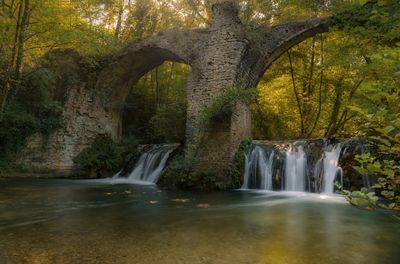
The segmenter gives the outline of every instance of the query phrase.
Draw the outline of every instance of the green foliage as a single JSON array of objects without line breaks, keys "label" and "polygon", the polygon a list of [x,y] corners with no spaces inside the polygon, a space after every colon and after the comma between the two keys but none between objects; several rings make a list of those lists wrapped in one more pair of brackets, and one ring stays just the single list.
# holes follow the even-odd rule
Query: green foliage
[{"label": "green foliage", "polygon": [[202,168],[199,170],[197,166],[198,160],[195,155],[186,156],[180,155],[176,156],[170,163],[167,170],[163,175],[159,181],[160,185],[168,187],[172,189],[191,190],[201,190],[206,191],[217,190],[236,189],[241,187],[244,168],[244,156],[247,149],[250,145],[252,141],[251,139],[245,139],[240,145],[238,150],[235,154],[233,162],[230,171],[230,178],[221,178],[212,173],[208,172],[206,168]]},{"label": "green foliage", "polygon": [[[366,188],[354,192],[344,191],[344,194],[347,195],[349,202],[354,205],[362,205],[367,204],[368,208],[380,207],[386,209],[391,209],[400,212],[400,156],[398,150],[400,146],[398,142],[393,144],[393,141],[387,139],[378,141],[378,146],[380,151],[378,156],[374,156],[370,153],[366,153],[358,156],[356,158],[360,165],[354,167],[357,172],[363,175],[373,176],[376,180],[376,183],[372,186],[373,192],[369,192]],[[384,198],[384,200],[378,203],[378,196]],[[393,151],[387,146],[389,145],[393,146]],[[395,135],[395,137],[400,137],[400,132]]]},{"label": "green foliage", "polygon": [[[373,187],[374,193],[360,199],[360,193],[355,193],[345,192],[352,204],[359,204],[359,200],[364,203],[367,202],[370,207],[382,207],[386,209],[392,209],[400,213],[400,113],[398,109],[400,102],[400,83],[398,78],[392,78],[399,74],[400,67],[400,63],[399,59],[400,51],[398,47],[393,48],[385,47],[373,56],[374,60],[371,64],[369,70],[373,72],[380,70],[380,73],[366,83],[364,88],[359,96],[364,99],[364,104],[359,107],[350,106],[350,109],[362,117],[360,120],[360,126],[364,134],[375,141],[378,148],[378,153],[366,153],[358,156],[357,160],[360,164],[354,168],[361,174],[372,176],[375,180],[375,184]],[[367,199],[375,195],[383,199],[381,200],[372,199]]]},{"label": "green foliage", "polygon": [[139,144],[139,140],[133,136],[128,136],[130,137],[124,137],[122,140],[121,144],[119,144],[119,150],[121,154],[122,157],[126,157],[124,159],[125,161],[130,159],[133,155],[136,155]]},{"label": "green foliage", "polygon": [[183,142],[185,140],[186,108],[187,104],[186,89],[186,81],[189,70],[187,65],[168,62],[144,75],[137,84],[133,86],[124,106],[123,125],[123,136],[135,136],[141,143]]},{"label": "green foliage", "polygon": [[177,155],[169,164],[167,171],[162,175],[158,183],[162,186],[165,186],[171,189],[190,190],[212,191],[217,190],[223,190],[229,188],[228,184],[220,178],[214,174],[206,171],[198,171],[194,170],[196,160],[186,158],[182,155]]},{"label": "green foliage", "polygon": [[151,119],[150,122],[153,132],[153,137],[159,140],[155,141],[162,142],[183,142],[184,140],[185,127],[186,117],[186,106],[181,104],[178,103],[174,104],[166,104],[158,107],[155,114]]},{"label": "green foliage", "polygon": [[88,172],[92,175],[94,174],[98,177],[104,176],[105,173],[113,171],[120,167],[122,162],[122,158],[117,144],[113,140],[107,136],[99,136],[93,143],[90,147],[82,151],[73,161],[81,168]]},{"label": "green foliage", "polygon": [[[233,170],[231,175],[231,179],[222,179],[213,174],[206,171],[206,168],[199,168],[198,164],[199,160],[199,157],[204,139],[208,136],[208,130],[211,125],[215,123],[226,122],[231,116],[235,107],[238,103],[247,104],[256,99],[258,94],[256,89],[252,88],[234,87],[226,88],[222,94],[213,98],[209,105],[203,108],[200,117],[200,123],[203,130],[198,133],[193,143],[187,146],[186,157],[182,160],[177,160],[170,165],[169,173],[175,180],[174,185],[181,189],[201,189],[205,190],[222,189],[230,189],[239,187],[241,179],[240,172]],[[238,161],[241,157],[237,157]]]},{"label": "green foliage", "polygon": [[38,68],[24,74],[23,85],[18,90],[15,99],[11,106],[33,114],[37,118],[35,132],[39,132],[43,134],[48,135],[56,129],[62,126],[63,122],[61,117],[62,111],[62,105],[59,101],[54,99],[57,91],[55,90],[57,78],[53,72],[46,68]]},{"label": "green foliage", "polygon": [[[288,15],[300,15],[309,8],[319,12],[336,10],[333,14],[334,23],[343,31],[332,29],[329,34],[320,35],[305,41],[290,50],[291,64],[287,56],[281,56],[265,74],[258,86],[260,93],[257,102],[252,105],[253,134],[255,138],[272,139],[311,138],[329,136],[349,137],[354,136],[363,136],[364,131],[359,129],[362,118],[360,114],[350,110],[349,105],[355,106],[368,111],[373,108],[375,103],[361,95],[367,92],[373,98],[377,96],[376,91],[382,89],[379,84],[371,82],[372,79],[392,78],[392,82],[399,77],[397,72],[389,60],[398,59],[398,55],[393,54],[400,36],[399,16],[400,12],[400,2],[393,0],[387,1],[364,1],[363,6],[350,1],[330,1],[319,6],[322,2],[299,1],[295,3],[280,3],[281,7],[276,8],[282,13],[276,21]],[[293,66],[293,78],[291,78],[291,66]],[[389,45],[391,49],[387,47],[381,45]],[[382,51],[377,54],[377,49]],[[292,9],[292,13],[287,12]]]},{"label": "green foliage", "polygon": [[25,144],[25,140],[37,127],[37,119],[31,113],[24,111],[10,110],[3,114],[2,120],[0,122],[0,166],[8,166],[10,162],[14,157],[17,151],[21,149]]},{"label": "green foliage", "polygon": [[[399,0],[355,1],[338,0],[326,1],[314,1],[304,0],[294,1],[237,0],[242,20],[253,28],[269,26],[290,20],[311,18],[331,15],[333,10],[341,10],[334,13],[335,24],[345,32],[332,31],[328,34],[307,40],[290,50],[292,64],[287,56],[278,59],[259,84],[259,97],[254,89],[230,88],[217,97],[203,110],[200,122],[209,125],[229,120],[236,103],[248,103],[257,97],[257,102],[252,104],[253,134],[258,138],[275,139],[325,136],[333,123],[336,131],[332,134],[343,136],[367,136],[380,142],[380,153],[371,164],[358,167],[389,178],[391,172],[388,168],[396,166],[398,149],[397,137],[398,124],[389,122],[398,120],[400,66],[399,62],[399,46],[395,46],[399,38]],[[0,121],[0,159],[9,161],[24,144],[26,138],[37,131],[47,135],[62,125],[61,112],[66,93],[64,89],[94,72],[102,65],[97,60],[89,59],[92,55],[107,57],[132,40],[138,40],[166,29],[193,28],[207,23],[211,19],[210,6],[215,0],[202,2],[178,0],[170,5],[160,4],[156,1],[78,0],[69,1],[55,0],[31,0],[31,22],[28,26],[24,47],[24,65],[37,70],[26,70],[22,79],[14,80],[14,68],[13,48],[17,43],[14,37],[17,27],[18,1],[4,0],[0,4],[0,92],[10,82],[18,88],[12,90],[9,106]],[[166,63],[146,74],[133,88],[124,106],[123,137],[133,139],[131,146],[123,150],[125,156],[139,142],[143,143],[173,141],[183,142],[186,113],[186,78],[189,72],[189,67],[172,63]],[[78,66],[63,58],[62,54],[46,56],[47,67],[40,66],[43,62],[42,56],[57,48],[73,49],[84,55]],[[233,169],[233,180],[237,186],[242,152],[238,152],[234,162],[239,166]],[[63,64],[70,65],[60,77],[50,66]],[[180,170],[184,176],[192,173],[193,164],[187,164]],[[212,177],[196,176],[196,181],[212,182]],[[201,145],[189,147],[188,153],[197,154]],[[298,103],[293,88],[293,82],[297,88]],[[290,74],[290,63],[294,69],[292,81]],[[117,27],[119,18],[123,20],[121,29]],[[185,176],[185,182],[193,182]],[[362,5],[352,5],[357,1]]]},{"label": "green foliage", "polygon": [[[378,202],[380,197],[376,196],[375,192],[369,192],[367,188],[363,188],[359,191],[353,191],[353,192],[345,190],[338,192],[339,193],[345,195],[346,195],[347,199],[351,205],[364,207],[367,209],[371,210],[375,208],[379,205],[384,208],[386,206]],[[337,185],[338,189],[339,188],[341,186]]]},{"label": "green foliage", "polygon": [[368,39],[374,40],[379,43],[383,43],[393,45],[400,41],[400,2],[397,0],[377,0],[371,1],[363,0],[365,1],[360,1],[362,5],[357,5],[352,8],[345,10],[334,15],[334,22],[338,27],[347,31],[353,34],[357,34]]},{"label": "green foliage", "polygon": [[35,133],[39,133],[48,136],[56,129],[62,126],[63,122],[62,117],[62,106],[60,102],[53,99],[54,95],[55,80],[56,78],[52,72],[44,68],[40,68],[27,72],[19,84],[18,89],[11,97],[12,101],[8,106],[5,112],[0,116],[0,149],[2,150],[0,154],[0,162],[9,165],[10,162],[15,159],[15,155],[24,147],[27,138]]},{"label": "green foliage", "polygon": [[244,168],[245,156],[246,152],[248,148],[251,144],[253,139],[249,138],[241,142],[237,151],[234,156],[232,163],[230,172],[231,180],[231,187],[235,189],[240,188],[242,184]]},{"label": "green foliage", "polygon": [[299,138],[319,138],[327,135],[330,127],[334,128],[330,136],[334,135],[342,137],[357,136],[357,116],[348,114],[347,105],[354,102],[358,103],[357,92],[364,82],[363,77],[371,75],[363,73],[366,66],[363,56],[369,52],[370,46],[359,48],[362,40],[335,30],[326,35],[320,35],[305,41],[293,48],[286,54],[279,58],[264,75],[258,86],[260,96],[256,102],[252,104],[253,134],[254,138],[275,140]]},{"label": "green foliage", "polygon": [[214,97],[210,103],[204,108],[201,114],[200,121],[202,124],[207,125],[211,123],[225,121],[232,115],[234,108],[238,103],[249,104],[258,97],[258,93],[257,89],[253,88],[248,88],[235,86],[226,88],[221,95]]},{"label": "green foliage", "polygon": [[182,157],[175,160],[170,164],[166,178],[174,179],[167,184],[180,189],[199,189],[206,190],[236,188],[240,183],[240,177],[239,173],[233,173],[231,180],[222,179],[213,174],[206,171],[206,168],[199,168],[198,163],[203,141],[207,137],[209,126],[215,122],[226,121],[231,115],[237,103],[248,104],[257,97],[257,89],[236,87],[226,88],[222,94],[213,98],[210,104],[203,108],[200,118],[200,123],[204,129],[197,134],[194,142],[187,147],[185,158]]},{"label": "green foliage", "polygon": [[168,93],[170,93],[169,97],[164,104],[158,106],[154,114],[150,120],[150,125],[152,129],[152,133],[154,138],[159,139],[156,141],[163,142],[184,142],[185,136],[186,114],[187,103],[186,97],[186,93],[183,93],[177,89],[174,89]]}]

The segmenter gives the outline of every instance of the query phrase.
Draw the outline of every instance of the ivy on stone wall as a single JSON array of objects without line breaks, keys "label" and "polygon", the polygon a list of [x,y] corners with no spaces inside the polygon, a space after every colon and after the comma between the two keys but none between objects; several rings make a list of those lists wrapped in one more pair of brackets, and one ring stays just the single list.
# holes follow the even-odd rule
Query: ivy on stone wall
[{"label": "ivy on stone wall", "polygon": [[222,179],[216,175],[207,171],[203,168],[199,169],[199,154],[208,135],[208,129],[214,124],[229,121],[237,103],[249,104],[258,97],[258,91],[254,88],[245,88],[236,86],[226,88],[222,94],[213,98],[211,102],[202,110],[199,120],[200,125],[203,129],[199,131],[195,137],[195,141],[186,148],[185,157],[176,157],[171,163],[166,174],[161,179],[161,185],[166,185],[170,187],[189,190],[193,189],[210,190],[239,188],[241,183],[244,154],[246,147],[250,144],[251,140],[245,140],[240,146],[238,151],[235,156],[234,164],[230,173],[231,177]]},{"label": "ivy on stone wall", "polygon": [[234,156],[231,166],[230,174],[231,178],[231,182],[232,188],[236,188],[234,189],[240,188],[243,182],[243,176],[245,164],[245,155],[247,150],[251,144],[253,139],[249,138],[242,141],[237,151]]},{"label": "ivy on stone wall", "polygon": [[213,98],[207,106],[203,108],[200,118],[200,122],[206,127],[214,122],[217,122],[229,120],[232,114],[237,103],[249,104],[257,98],[258,94],[258,90],[255,88],[248,88],[236,86],[226,88],[222,94]]}]

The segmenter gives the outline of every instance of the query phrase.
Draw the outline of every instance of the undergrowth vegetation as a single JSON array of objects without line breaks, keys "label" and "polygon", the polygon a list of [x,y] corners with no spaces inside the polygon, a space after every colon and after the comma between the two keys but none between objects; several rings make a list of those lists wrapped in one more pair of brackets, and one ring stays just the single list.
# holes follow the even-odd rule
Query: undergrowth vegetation
[{"label": "undergrowth vegetation", "polygon": [[4,112],[0,114],[0,166],[6,167],[10,165],[15,158],[17,154],[24,146],[28,137],[36,133],[39,133],[48,136],[54,131],[63,125],[62,114],[62,103],[55,99],[56,76],[49,70],[45,68],[39,68],[26,73],[20,83],[18,83],[18,89],[10,96],[8,105]]}]

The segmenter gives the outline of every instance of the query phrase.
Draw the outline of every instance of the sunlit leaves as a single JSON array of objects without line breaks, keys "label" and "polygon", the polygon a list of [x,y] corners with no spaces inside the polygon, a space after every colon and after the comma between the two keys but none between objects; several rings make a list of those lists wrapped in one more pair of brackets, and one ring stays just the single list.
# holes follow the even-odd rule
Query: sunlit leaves
[{"label": "sunlit leaves", "polygon": [[361,1],[359,5],[338,13],[334,17],[335,21],[338,26],[353,34],[357,34],[375,41],[379,43],[384,43],[393,46],[400,40],[400,5],[399,1],[395,0]]}]

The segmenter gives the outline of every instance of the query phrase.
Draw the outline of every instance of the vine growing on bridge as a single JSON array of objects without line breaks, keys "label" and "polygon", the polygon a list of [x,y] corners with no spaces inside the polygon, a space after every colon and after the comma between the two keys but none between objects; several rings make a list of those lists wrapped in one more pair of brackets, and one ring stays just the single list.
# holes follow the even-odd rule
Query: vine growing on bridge
[{"label": "vine growing on bridge", "polygon": [[[231,117],[235,110],[236,104],[243,104],[248,105],[258,98],[258,90],[255,88],[249,88],[238,86],[226,87],[220,95],[214,97],[202,110],[199,117],[198,128],[194,141],[188,146],[185,155],[185,161],[178,163],[182,166],[172,166],[175,168],[174,175],[178,175],[182,182],[189,184],[194,181],[198,182],[199,186],[204,186],[208,189],[219,189],[236,188],[240,187],[241,177],[239,159],[243,158],[243,149],[245,145],[241,145],[240,150],[237,155],[235,165],[231,167],[230,176],[232,177],[228,181],[219,179],[216,175],[212,175],[203,169],[199,169],[200,159],[199,161],[200,154],[209,136],[209,132],[211,128],[231,121]],[[246,141],[248,145],[248,140]]]}]

